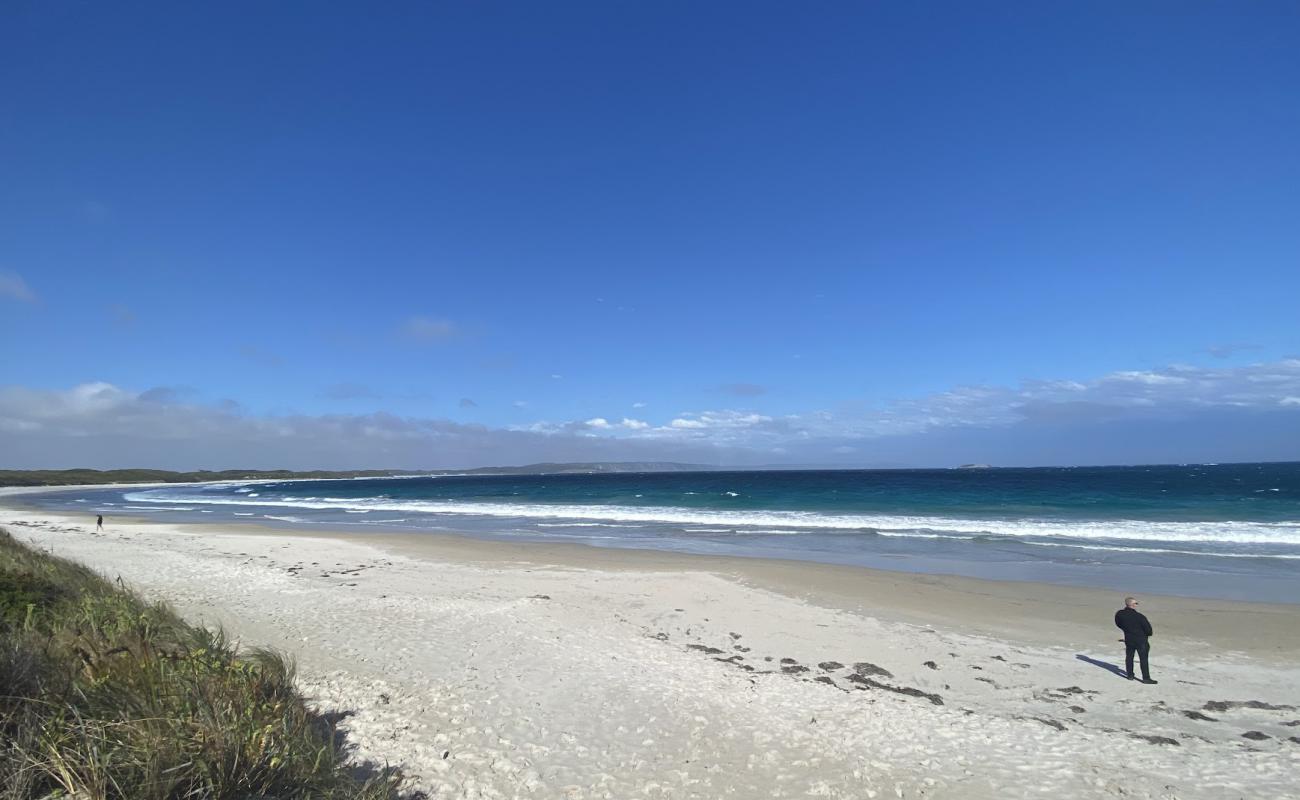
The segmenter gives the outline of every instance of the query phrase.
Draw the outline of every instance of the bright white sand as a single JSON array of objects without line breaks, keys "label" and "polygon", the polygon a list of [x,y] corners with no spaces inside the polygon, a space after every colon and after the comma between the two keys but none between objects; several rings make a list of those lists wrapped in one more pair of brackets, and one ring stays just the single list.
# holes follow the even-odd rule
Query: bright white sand
[{"label": "bright white sand", "polygon": [[[150,598],[168,601],[190,620],[222,625],[244,644],[276,647],[296,657],[304,691],[324,709],[349,713],[341,725],[359,758],[399,764],[433,797],[482,798],[1054,797],[1263,798],[1300,796],[1300,607],[1143,597],[1156,629],[1152,655],[1158,687],[1130,683],[1078,656],[1119,663],[1123,651],[1109,620],[1120,599],[1107,592],[765,561],[482,542],[449,537],[302,537],[250,528],[166,525],[113,519],[104,535],[93,535],[94,520],[19,509],[0,509],[0,522],[19,538],[122,579]],[[857,662],[887,670],[870,680],[935,694],[943,704],[850,680]],[[1256,701],[1289,709],[1206,708],[1213,701]]]}]

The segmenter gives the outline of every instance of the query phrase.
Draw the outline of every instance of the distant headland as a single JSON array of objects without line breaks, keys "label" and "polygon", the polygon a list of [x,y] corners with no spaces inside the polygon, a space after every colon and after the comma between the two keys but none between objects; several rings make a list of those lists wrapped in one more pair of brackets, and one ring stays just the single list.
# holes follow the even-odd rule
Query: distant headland
[{"label": "distant headland", "polygon": [[671,462],[545,462],[519,466],[484,467],[458,470],[315,470],[305,471],[248,469],[177,471],[139,468],[102,470],[80,468],[61,470],[0,470],[0,486],[49,486],[121,483],[201,483],[218,481],[340,479],[459,475],[572,474],[712,471],[718,468],[705,465]]}]

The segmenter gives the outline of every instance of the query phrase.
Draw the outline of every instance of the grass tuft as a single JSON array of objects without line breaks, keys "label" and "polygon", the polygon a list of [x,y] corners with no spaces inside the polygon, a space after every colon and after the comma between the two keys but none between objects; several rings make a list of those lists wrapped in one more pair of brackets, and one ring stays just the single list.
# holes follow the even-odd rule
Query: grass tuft
[{"label": "grass tuft", "polygon": [[252,798],[312,800],[395,800],[401,796],[401,773],[385,768],[358,778],[330,721],[309,709],[294,687],[294,666],[286,656],[269,650],[237,651],[221,632],[188,625],[163,605],[147,603],[122,587],[115,587],[85,567],[25,547],[0,528],[0,800],[32,800],[61,797],[82,800],[248,800]]}]

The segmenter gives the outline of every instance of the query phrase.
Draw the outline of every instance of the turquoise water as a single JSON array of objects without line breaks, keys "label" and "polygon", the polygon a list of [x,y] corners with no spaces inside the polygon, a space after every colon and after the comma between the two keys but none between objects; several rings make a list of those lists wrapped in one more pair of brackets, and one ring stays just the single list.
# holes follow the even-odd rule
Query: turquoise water
[{"label": "turquoise water", "polygon": [[1300,602],[1300,463],[1068,468],[935,470],[783,471],[440,477],[175,486],[53,495],[44,502],[111,513],[160,515],[169,519],[250,521],[303,528],[326,526],[365,531],[454,531],[485,537],[796,559],[1003,578],[1123,587],[1127,589]]}]

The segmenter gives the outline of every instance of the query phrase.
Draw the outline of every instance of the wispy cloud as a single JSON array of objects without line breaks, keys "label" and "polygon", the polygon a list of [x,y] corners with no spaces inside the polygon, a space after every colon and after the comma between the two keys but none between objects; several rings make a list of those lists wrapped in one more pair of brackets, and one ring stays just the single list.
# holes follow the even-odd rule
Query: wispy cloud
[{"label": "wispy cloud", "polygon": [[195,392],[191,387],[177,386],[158,386],[140,393],[136,399],[143,403],[150,403],[162,405],[182,402],[187,397],[193,396]]},{"label": "wispy cloud", "polygon": [[109,307],[110,318],[116,326],[123,328],[128,328],[134,326],[137,321],[137,315],[129,308],[120,304],[114,304]]},{"label": "wispy cloud", "polygon": [[751,383],[728,383],[719,387],[722,392],[735,396],[742,397],[755,397],[765,394],[767,391],[766,387]]},{"label": "wispy cloud", "polygon": [[[1241,367],[1211,368],[1174,365],[1158,370],[1120,370],[1090,381],[1060,380],[1027,382],[1018,387],[994,386],[966,386],[919,397],[902,399],[878,408],[822,410],[773,417],[735,408],[678,414],[658,425],[631,428],[622,435],[657,439],[706,440],[729,445],[764,447],[793,442],[836,439],[854,441],[893,436],[919,435],[942,429],[1006,427],[1023,423],[1084,424],[1127,419],[1169,420],[1215,409],[1266,410],[1293,407],[1300,394],[1300,359],[1287,359]],[[538,423],[532,430],[570,431],[570,423]]]},{"label": "wispy cloud", "polygon": [[404,337],[412,341],[422,343],[435,343],[449,340],[459,335],[460,331],[457,325],[448,320],[425,316],[415,316],[406,320],[401,327],[401,331]]},{"label": "wispy cloud", "polygon": [[243,358],[258,365],[270,367],[278,367],[284,365],[284,359],[277,354],[258,345],[246,344],[238,348],[239,355]]},{"label": "wispy cloud", "polygon": [[467,397],[462,397],[459,401],[458,406],[463,409],[470,408],[477,408],[478,404],[473,400]]},{"label": "wispy cloud", "polygon": [[1231,342],[1213,345],[1205,349],[1207,353],[1216,358],[1225,359],[1242,352],[1252,351],[1261,349],[1259,345],[1237,342]]},{"label": "wispy cloud", "polygon": [[28,303],[35,303],[38,299],[36,294],[18,273],[10,271],[0,271],[0,298],[7,298]]},{"label": "wispy cloud", "polygon": [[[1032,381],[1016,387],[966,386],[873,408],[844,408],[777,415],[734,409],[682,412],[656,420],[600,416],[503,428],[389,414],[258,415],[229,402],[206,406],[174,386],[134,392],[105,382],[91,382],[58,392],[16,387],[0,388],[0,449],[14,466],[48,466],[145,464],[212,467],[257,464],[310,467],[406,466],[421,467],[521,463],[531,460],[673,460],[738,464],[771,463],[774,458],[801,463],[957,463],[974,460],[1027,463],[1106,463],[1160,458],[1230,460],[1294,458],[1300,435],[1300,358],[1228,368],[1172,366],[1156,370],[1121,370],[1090,380]],[[476,405],[465,397],[460,407]]]},{"label": "wispy cloud", "polygon": [[214,468],[275,465],[291,468],[352,468],[364,466],[407,468],[457,467],[553,460],[663,460],[669,457],[716,463],[719,451],[711,447],[692,448],[648,442],[628,442],[601,436],[558,436],[435,419],[404,417],[387,413],[306,415],[255,415],[229,400],[213,405],[182,401],[181,392],[163,388],[136,393],[105,382],[94,382],[59,391],[0,386],[0,447],[11,467],[152,465],[171,468]]},{"label": "wispy cloud", "polygon": [[1122,370],[1087,381],[1069,380],[1028,381],[1017,387],[990,385],[964,386],[920,397],[903,399],[882,407],[833,413],[819,412],[790,418],[809,435],[839,435],[863,438],[917,434],[944,428],[1007,426],[1025,422],[1083,423],[1122,419],[1173,419],[1213,409],[1277,409],[1285,396],[1300,394],[1300,358],[1237,367],[1215,368],[1175,365],[1153,370]]},{"label": "wispy cloud", "polygon": [[383,397],[380,393],[368,386],[353,382],[341,382],[327,387],[321,392],[321,396],[326,399],[337,400],[377,399]]}]

